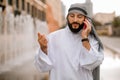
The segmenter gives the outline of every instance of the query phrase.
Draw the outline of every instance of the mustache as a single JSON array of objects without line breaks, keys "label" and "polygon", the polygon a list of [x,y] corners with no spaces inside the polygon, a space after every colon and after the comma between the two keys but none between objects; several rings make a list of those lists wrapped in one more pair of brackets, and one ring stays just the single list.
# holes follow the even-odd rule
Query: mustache
[{"label": "mustache", "polygon": [[81,25],[77,22],[73,22],[73,23],[70,24],[77,24]]}]

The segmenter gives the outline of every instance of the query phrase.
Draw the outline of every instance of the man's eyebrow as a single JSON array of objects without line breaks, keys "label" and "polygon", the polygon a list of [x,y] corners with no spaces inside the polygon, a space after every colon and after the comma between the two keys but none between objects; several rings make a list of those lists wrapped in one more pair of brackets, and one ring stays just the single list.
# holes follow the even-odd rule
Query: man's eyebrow
[{"label": "man's eyebrow", "polygon": [[81,16],[83,16],[85,15],[79,14],[77,15]]}]

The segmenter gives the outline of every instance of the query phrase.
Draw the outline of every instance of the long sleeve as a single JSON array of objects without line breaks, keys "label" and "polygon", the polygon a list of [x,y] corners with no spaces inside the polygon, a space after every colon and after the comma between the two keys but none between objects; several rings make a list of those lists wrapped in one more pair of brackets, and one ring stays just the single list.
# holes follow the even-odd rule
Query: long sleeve
[{"label": "long sleeve", "polygon": [[89,51],[84,47],[82,45],[82,52],[80,54],[80,65],[85,68],[89,70],[93,70],[94,69],[101,64],[104,58],[103,51],[98,51],[98,42],[94,40],[92,41],[91,41],[90,45],[91,47]]},{"label": "long sleeve", "polygon": [[48,56],[49,55],[46,55],[39,47],[39,49],[35,57],[35,63],[36,67],[41,71],[39,72],[44,72],[48,71],[52,69],[52,63]]}]

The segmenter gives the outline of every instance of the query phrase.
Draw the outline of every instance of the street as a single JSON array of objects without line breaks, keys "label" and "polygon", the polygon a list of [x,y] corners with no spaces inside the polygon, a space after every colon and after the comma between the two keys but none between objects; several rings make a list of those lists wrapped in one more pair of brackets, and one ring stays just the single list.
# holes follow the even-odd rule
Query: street
[{"label": "street", "polygon": [[39,72],[34,64],[34,55],[33,58],[28,61],[29,62],[24,63],[24,65],[18,66],[13,69],[10,71],[4,73],[0,75],[0,80],[47,80],[43,77],[47,76],[48,73],[41,73]]},{"label": "street", "polygon": [[120,80],[120,43],[119,45],[120,41],[120,38],[118,37],[113,37],[105,36],[101,36],[100,38],[103,44],[104,44],[105,49],[104,56],[105,54],[104,58],[105,57],[103,62],[101,66],[101,74],[100,72],[101,79],[99,80]]},{"label": "street", "polygon": [[101,78],[100,76],[101,79],[99,80],[120,80],[120,58],[115,58],[113,52],[110,52],[112,51],[106,48],[105,49],[105,57],[103,62],[101,66],[100,74]]}]

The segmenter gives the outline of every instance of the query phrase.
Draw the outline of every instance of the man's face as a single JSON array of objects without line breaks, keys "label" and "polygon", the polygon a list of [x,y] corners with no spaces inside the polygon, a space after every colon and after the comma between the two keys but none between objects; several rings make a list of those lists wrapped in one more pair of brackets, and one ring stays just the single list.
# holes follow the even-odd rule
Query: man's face
[{"label": "man's face", "polygon": [[85,19],[85,16],[79,13],[69,13],[67,19],[68,17],[68,24],[71,30],[74,30],[72,32],[76,33],[80,31],[83,27],[84,26],[83,23]]}]

